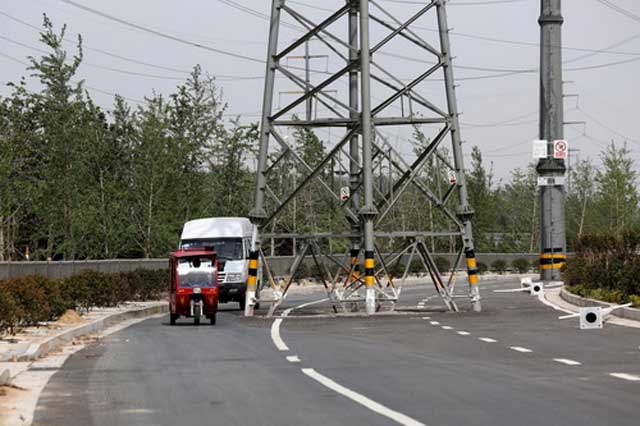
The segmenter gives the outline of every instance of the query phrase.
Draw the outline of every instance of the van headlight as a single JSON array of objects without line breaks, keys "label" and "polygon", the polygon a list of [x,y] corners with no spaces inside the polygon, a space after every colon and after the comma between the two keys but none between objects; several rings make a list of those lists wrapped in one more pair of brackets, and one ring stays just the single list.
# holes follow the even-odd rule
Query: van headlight
[{"label": "van headlight", "polygon": [[229,273],[227,274],[226,275],[225,282],[240,282],[244,281],[244,278],[242,273]]}]

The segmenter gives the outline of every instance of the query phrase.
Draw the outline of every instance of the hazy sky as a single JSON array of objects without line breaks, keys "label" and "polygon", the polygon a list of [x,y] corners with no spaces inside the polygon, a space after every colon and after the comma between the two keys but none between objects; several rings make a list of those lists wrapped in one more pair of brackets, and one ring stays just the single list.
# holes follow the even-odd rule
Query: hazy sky
[{"label": "hazy sky", "polygon": [[[56,25],[68,23],[69,39],[81,32],[85,45],[85,61],[80,74],[92,88],[121,94],[132,100],[141,100],[151,92],[170,93],[194,64],[201,64],[205,71],[218,76],[232,114],[244,114],[244,120],[254,120],[261,107],[264,67],[261,63],[231,57],[187,45],[128,27],[56,0],[1,0],[0,5],[0,82],[16,80],[25,73],[24,66],[5,56],[22,60],[38,53],[14,42],[39,48],[38,35],[34,29],[10,19],[7,15],[39,27],[45,11]],[[598,152],[612,139],[622,142],[626,137],[635,160],[640,162],[640,120],[637,104],[640,93],[640,17],[640,2],[632,0],[610,0],[635,15],[630,17],[608,8],[596,0],[564,0],[564,46],[565,69],[628,61],[620,65],[565,72],[565,93],[580,95],[565,100],[566,121],[587,121],[585,136],[581,125],[565,126],[565,136],[581,158],[598,158]],[[492,162],[497,178],[507,178],[512,168],[525,166],[531,159],[531,141],[537,136],[538,74],[534,72],[501,76],[500,72],[456,68],[459,108],[462,113],[464,148],[467,156],[472,145],[480,145],[487,163]],[[268,15],[271,2],[266,0],[192,0],[188,1],[166,0],[75,0],[84,5],[162,33],[261,60],[265,58],[268,23],[261,15],[231,7],[230,2]],[[539,58],[538,47],[507,42],[537,43],[539,36],[539,0],[523,0],[504,3],[468,0],[452,0],[448,9],[455,63],[460,66],[499,70],[537,69]],[[338,0],[298,0],[290,5],[317,20],[328,13],[302,5],[331,8],[341,4]],[[394,60],[381,56],[400,77],[414,77],[429,66],[411,61]],[[392,13],[402,16],[413,6],[396,1],[379,0]],[[313,68],[337,70],[339,62],[318,58],[312,63]],[[106,108],[111,107],[113,96],[92,90],[93,99]],[[118,59],[90,49],[97,49],[163,67],[156,68]],[[432,82],[424,84],[424,96],[437,98],[442,83]],[[436,22],[429,16],[418,22],[420,27],[435,28]],[[410,149],[399,132],[394,138],[400,149]],[[393,53],[414,55],[410,49],[399,44]],[[298,32],[283,29],[283,39],[292,40]],[[380,27],[372,27],[374,38],[384,36]],[[415,30],[432,41],[434,34],[426,30]],[[311,52],[320,55],[326,53],[314,43]],[[147,75],[131,75],[109,70],[105,67]],[[584,56],[594,49],[606,49],[610,51]],[[258,77],[254,79],[228,80],[233,77]],[[466,79],[480,76],[493,76],[498,78]],[[8,88],[1,87],[0,94],[8,94]],[[314,75],[314,81],[319,81],[323,75]]]}]

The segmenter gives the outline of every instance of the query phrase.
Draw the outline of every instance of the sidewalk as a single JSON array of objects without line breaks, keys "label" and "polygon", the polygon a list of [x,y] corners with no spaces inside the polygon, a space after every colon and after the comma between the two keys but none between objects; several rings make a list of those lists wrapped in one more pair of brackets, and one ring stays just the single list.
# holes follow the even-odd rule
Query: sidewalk
[{"label": "sidewalk", "polygon": [[0,342],[0,386],[10,384],[13,378],[28,369],[32,362],[40,358],[83,335],[98,332],[125,320],[167,312],[169,305],[165,302],[130,302],[111,308],[95,309],[85,315],[79,316],[73,311],[68,312],[57,321],[46,323],[38,327],[29,327],[21,330],[14,336],[5,336]]}]

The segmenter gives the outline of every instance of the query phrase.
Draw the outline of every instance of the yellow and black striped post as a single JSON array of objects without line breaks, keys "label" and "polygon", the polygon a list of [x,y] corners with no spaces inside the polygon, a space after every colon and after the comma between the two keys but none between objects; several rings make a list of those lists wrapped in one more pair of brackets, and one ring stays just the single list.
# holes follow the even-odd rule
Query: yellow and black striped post
[{"label": "yellow and black striped post", "polygon": [[546,270],[561,269],[566,262],[567,256],[563,253],[561,249],[557,249],[551,250],[546,248],[540,256],[539,266],[541,271]]},{"label": "yellow and black striped post", "polygon": [[365,284],[367,289],[372,288],[375,282],[375,266],[374,251],[365,251]]},{"label": "yellow and black striped post", "polygon": [[254,304],[257,288],[258,265],[259,253],[256,249],[255,251],[250,251],[248,263],[248,267],[247,286],[245,300],[245,316],[252,316],[254,309]]},{"label": "yellow and black striped post", "polygon": [[477,263],[474,250],[470,250],[465,253],[468,276],[468,281],[470,286],[477,286],[479,282],[478,274]]}]

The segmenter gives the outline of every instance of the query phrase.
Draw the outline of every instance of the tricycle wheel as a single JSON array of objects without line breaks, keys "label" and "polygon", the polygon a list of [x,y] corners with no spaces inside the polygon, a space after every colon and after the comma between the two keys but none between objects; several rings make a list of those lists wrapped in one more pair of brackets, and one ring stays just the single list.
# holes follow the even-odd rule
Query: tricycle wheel
[{"label": "tricycle wheel", "polygon": [[210,321],[211,326],[216,324],[216,316],[218,315],[214,314],[213,315],[209,317]]},{"label": "tricycle wheel", "polygon": [[177,314],[170,314],[170,325],[175,325],[177,320],[178,316]]}]

